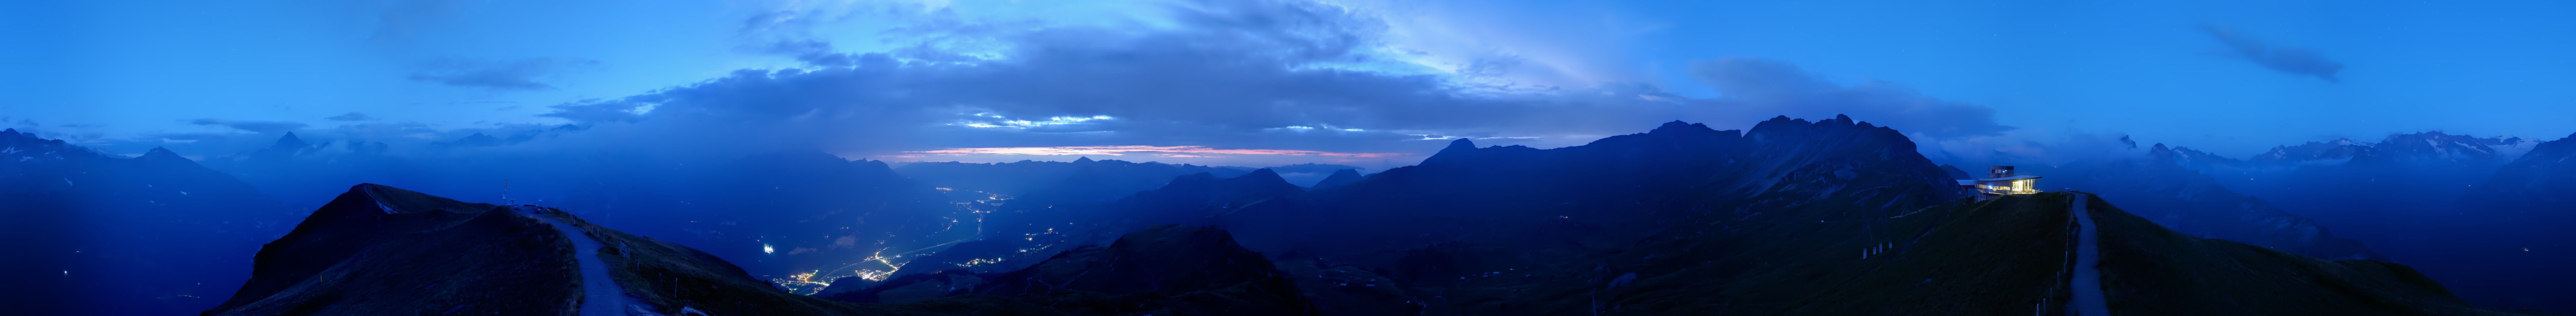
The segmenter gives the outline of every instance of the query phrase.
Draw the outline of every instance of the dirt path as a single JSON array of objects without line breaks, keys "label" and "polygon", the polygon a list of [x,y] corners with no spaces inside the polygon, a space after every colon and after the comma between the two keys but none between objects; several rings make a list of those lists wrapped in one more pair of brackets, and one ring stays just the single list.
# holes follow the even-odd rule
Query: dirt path
[{"label": "dirt path", "polygon": [[583,233],[581,228],[536,213],[536,208],[515,205],[512,210],[547,222],[553,226],[575,245],[576,259],[580,269],[584,298],[579,309],[579,316],[626,316],[630,301],[622,287],[611,278],[605,264],[596,254],[603,244]]},{"label": "dirt path", "polygon": [[2090,216],[2084,205],[2090,200],[2090,194],[2077,194],[2070,210],[2076,217],[2079,227],[2077,258],[2074,263],[2076,268],[2071,281],[2071,286],[2074,293],[2069,307],[2076,315],[2089,316],[2110,316],[2102,286],[2100,272],[2096,267],[2100,261],[2097,230],[2098,226]]}]

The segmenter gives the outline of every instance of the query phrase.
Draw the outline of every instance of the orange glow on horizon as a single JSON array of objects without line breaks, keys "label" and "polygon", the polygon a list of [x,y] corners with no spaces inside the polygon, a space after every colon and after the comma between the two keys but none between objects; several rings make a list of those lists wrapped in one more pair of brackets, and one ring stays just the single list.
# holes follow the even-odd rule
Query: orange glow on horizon
[{"label": "orange glow on horizon", "polygon": [[1126,146],[1079,146],[1033,147],[958,148],[924,151],[909,151],[905,153],[948,155],[985,154],[1004,155],[1100,155],[1121,156],[1125,153],[1143,152],[1174,153],[1157,156],[1168,157],[1221,157],[1209,155],[1272,155],[1376,158],[1409,155],[1405,153],[1352,153],[1300,150],[1260,149],[1220,149],[1201,146],[1160,146],[1128,145]]}]

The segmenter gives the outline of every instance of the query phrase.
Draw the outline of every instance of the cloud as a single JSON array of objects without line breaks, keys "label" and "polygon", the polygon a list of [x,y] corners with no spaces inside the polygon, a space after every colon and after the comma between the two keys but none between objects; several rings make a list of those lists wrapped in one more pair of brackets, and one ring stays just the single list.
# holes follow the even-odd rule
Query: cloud
[{"label": "cloud", "polygon": [[255,133],[274,133],[292,131],[304,128],[309,125],[304,123],[285,121],[242,121],[207,118],[199,118],[188,122],[195,125],[207,125],[222,126]]},{"label": "cloud", "polygon": [[337,121],[370,121],[378,119],[359,112],[350,112],[345,114],[327,117],[323,119]]},{"label": "cloud", "polygon": [[537,90],[554,89],[553,85],[538,80],[542,78],[557,75],[565,71],[596,66],[599,61],[584,59],[531,58],[512,61],[497,61],[446,59],[425,63],[416,68],[407,78],[415,81],[435,83],[453,86],[511,90]]},{"label": "cloud", "polygon": [[1374,158],[1410,155],[1406,153],[1351,153],[1296,150],[1256,149],[1220,149],[1201,146],[1154,146],[1132,145],[1130,146],[1070,146],[1046,147],[959,148],[923,151],[913,151],[908,153],[948,154],[1048,155],[1124,155],[1121,153],[1163,153],[1154,156],[1169,157],[1211,157],[1190,154],[1274,155],[1351,157]]},{"label": "cloud", "polygon": [[2269,44],[2241,33],[2231,28],[2212,25],[2201,25],[2201,29],[2213,38],[2228,46],[2232,51],[2233,56],[2252,62],[2267,69],[2295,75],[2312,76],[2331,82],[2338,81],[2336,75],[2343,67],[2342,63],[2328,59],[2313,51],[2302,48]]},{"label": "cloud", "polygon": [[[162,147],[184,154],[217,157],[242,153],[271,145],[279,138],[278,132],[292,131],[300,138],[312,143],[336,142],[332,146],[347,146],[348,141],[383,143],[391,150],[412,153],[435,149],[434,143],[454,141],[475,133],[508,137],[523,135],[539,135],[557,131],[555,126],[531,124],[510,124],[457,128],[446,128],[418,122],[369,122],[354,122],[323,128],[308,127],[285,130],[270,128],[259,131],[238,127],[233,130],[171,133],[150,133],[112,138],[97,138],[95,149],[119,153],[141,153],[151,148]],[[301,126],[293,122],[247,122],[224,120],[191,120],[205,122],[199,125],[234,125],[283,124],[287,126]]]},{"label": "cloud", "polygon": [[796,39],[772,42],[762,46],[749,49],[756,53],[771,54],[791,57],[803,62],[818,66],[837,67],[843,67],[850,66],[853,61],[843,54],[836,54],[832,45],[828,42],[812,39]]},{"label": "cloud", "polygon": [[[658,99],[647,95],[615,100],[585,100],[551,106],[552,111],[537,116],[559,118],[579,123],[632,122],[641,119],[643,110],[650,109],[649,105]],[[498,109],[503,110],[516,109],[517,105]]]},{"label": "cloud", "polygon": [[[906,26],[920,38],[940,38],[881,52],[834,53],[822,42],[792,44],[779,51],[821,54],[802,69],[742,69],[711,80],[634,95],[556,104],[544,116],[595,127],[587,132],[605,142],[685,143],[724,146],[816,147],[844,155],[898,157],[938,150],[1006,148],[1102,148],[1129,145],[1170,148],[1252,148],[1323,153],[1428,153],[1459,137],[1495,140],[1488,144],[1577,145],[1606,136],[1640,132],[1676,118],[1738,129],[1777,115],[1822,118],[1843,114],[1923,135],[1953,137],[1996,134],[2013,128],[1996,124],[1988,107],[1931,97],[1893,83],[1872,81],[1840,86],[1776,61],[1732,57],[1702,63],[1693,70],[1726,95],[1715,98],[1691,98],[1639,83],[1536,89],[1496,89],[1450,73],[1410,71],[1402,66],[1405,49],[1384,46],[1385,24],[1370,15],[1342,7],[1301,1],[1211,1],[1174,5],[1170,25],[1153,27],[1065,26],[996,28],[971,25]],[[1267,154],[1165,152],[1187,156],[1284,157]],[[919,19],[947,23],[972,19]]]},{"label": "cloud", "polygon": [[1997,135],[1927,140],[1917,139],[1918,151],[1935,162],[1968,165],[2058,165],[2079,161],[2101,161],[2142,158],[2143,152],[2129,136],[2064,128],[2052,131],[2016,130]]}]

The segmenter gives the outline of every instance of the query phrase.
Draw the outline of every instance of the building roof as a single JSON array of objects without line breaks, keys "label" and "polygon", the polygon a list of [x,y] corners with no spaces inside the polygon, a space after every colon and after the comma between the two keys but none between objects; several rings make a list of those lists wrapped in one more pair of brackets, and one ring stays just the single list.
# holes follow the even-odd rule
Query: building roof
[{"label": "building roof", "polygon": [[2030,175],[2016,175],[2016,176],[1996,178],[1988,178],[1978,179],[1975,181],[2007,181],[2042,178],[2040,176]]},{"label": "building roof", "polygon": [[1976,185],[1978,180],[1966,180],[1956,180],[1959,185]]}]

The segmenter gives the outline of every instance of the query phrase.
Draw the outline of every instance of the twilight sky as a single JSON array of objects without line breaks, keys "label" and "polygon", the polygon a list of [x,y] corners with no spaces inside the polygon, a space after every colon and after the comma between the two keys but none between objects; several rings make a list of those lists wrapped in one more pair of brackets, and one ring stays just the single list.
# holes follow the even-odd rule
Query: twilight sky
[{"label": "twilight sky", "polygon": [[603,146],[812,147],[851,158],[940,161],[1070,160],[1076,157],[1247,165],[1319,161],[1374,166],[1409,164],[1457,137],[1477,138],[1479,144],[1573,145],[1678,119],[1737,129],[1775,115],[1824,119],[1838,113],[1904,130],[1934,148],[1962,151],[2130,137],[2242,157],[2279,144],[2433,130],[2555,139],[2576,131],[2576,60],[2576,4],[2561,2],[2444,3],[2316,2],[2075,3],[2048,1],[1960,4],[1810,1],[1796,3],[1536,1],[567,1],[393,0],[103,1],[0,2],[0,124],[128,155],[162,145],[192,156],[221,156],[257,148],[290,131],[314,141],[362,140],[414,145],[448,141],[476,132],[507,136],[570,123],[592,128],[567,139]]}]

